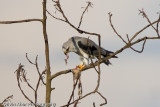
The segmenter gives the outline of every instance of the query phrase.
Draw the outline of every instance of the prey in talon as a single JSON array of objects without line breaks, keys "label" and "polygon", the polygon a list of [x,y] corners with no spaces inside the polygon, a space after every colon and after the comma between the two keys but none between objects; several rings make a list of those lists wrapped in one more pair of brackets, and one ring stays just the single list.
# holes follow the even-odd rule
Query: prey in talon
[{"label": "prey in talon", "polygon": [[[78,66],[80,69],[81,70],[85,67],[83,66],[87,66],[89,65],[89,61],[90,57],[92,59],[97,58],[98,60],[99,54],[99,46],[94,42],[90,39],[88,38],[75,36],[70,38],[63,44],[62,49],[64,53],[67,57],[67,59],[65,61],[67,62],[68,57],[69,59],[68,53],[73,52],[79,55],[80,56],[80,60],[81,62],[79,66]],[[101,47],[100,48],[101,57],[102,59],[104,58],[112,54],[114,53],[111,51],[109,51]],[[111,64],[109,60],[105,61],[107,62],[103,62],[107,65]],[[112,58],[119,58],[116,56],[112,56]]]}]

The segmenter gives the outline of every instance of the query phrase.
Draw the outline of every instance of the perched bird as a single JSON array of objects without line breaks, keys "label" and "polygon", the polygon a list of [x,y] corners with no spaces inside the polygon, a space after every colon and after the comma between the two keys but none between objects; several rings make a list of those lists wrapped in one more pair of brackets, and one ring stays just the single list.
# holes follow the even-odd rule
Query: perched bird
[{"label": "perched bird", "polygon": [[[88,38],[81,37],[75,36],[70,38],[69,39],[69,40],[64,43],[62,47],[62,49],[64,53],[67,57],[67,59],[69,58],[68,54],[69,52],[73,52],[79,55],[80,56],[81,64],[78,66],[82,69],[85,66],[89,65],[89,60],[90,58],[94,59],[92,58],[97,58],[98,60],[99,52],[99,46],[94,42]],[[101,58],[107,57],[108,56],[113,53],[113,52],[106,50],[105,49],[101,47],[100,49],[101,53]],[[107,62],[103,62],[107,65],[111,64],[109,60],[105,61]],[[117,56],[113,56],[113,58],[117,58]]]}]

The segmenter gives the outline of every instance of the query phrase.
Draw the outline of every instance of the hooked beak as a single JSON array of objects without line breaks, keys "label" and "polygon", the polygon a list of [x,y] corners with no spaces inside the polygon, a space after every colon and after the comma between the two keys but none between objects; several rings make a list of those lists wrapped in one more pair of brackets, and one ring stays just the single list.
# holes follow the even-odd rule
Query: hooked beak
[{"label": "hooked beak", "polygon": [[67,55],[67,51],[64,51],[64,54]]},{"label": "hooked beak", "polygon": [[64,54],[67,55],[67,54],[69,50],[69,49],[68,47],[65,51],[64,49]]}]

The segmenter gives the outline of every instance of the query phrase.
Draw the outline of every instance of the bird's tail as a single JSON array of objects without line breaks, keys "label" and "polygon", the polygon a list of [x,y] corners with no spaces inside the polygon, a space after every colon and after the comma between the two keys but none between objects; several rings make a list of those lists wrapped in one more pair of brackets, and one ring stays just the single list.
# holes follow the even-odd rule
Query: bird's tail
[{"label": "bird's tail", "polygon": [[[114,53],[115,52],[107,51],[109,50],[105,50],[106,52],[106,54],[101,56],[106,57]],[[112,65],[112,63],[108,60],[105,62],[103,62],[107,65]],[[116,56],[112,56],[112,58],[119,58]]]},{"label": "bird's tail", "polygon": [[[106,50],[104,51],[106,51],[106,55],[102,55],[105,57],[109,56],[110,54],[114,53],[114,52]],[[116,56],[112,56],[112,58],[119,58]]]},{"label": "bird's tail", "polygon": [[108,60],[105,62],[103,62],[107,65],[112,65],[112,63]]}]

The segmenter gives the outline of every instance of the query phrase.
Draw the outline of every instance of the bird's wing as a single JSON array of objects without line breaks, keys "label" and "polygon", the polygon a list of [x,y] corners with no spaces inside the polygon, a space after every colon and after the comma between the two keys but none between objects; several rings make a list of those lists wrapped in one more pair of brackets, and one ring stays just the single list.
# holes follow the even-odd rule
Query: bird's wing
[{"label": "bird's wing", "polygon": [[[80,49],[81,48],[83,51],[84,52],[95,57],[98,57],[99,51],[98,52],[99,47],[96,43],[91,40],[87,38],[79,38],[77,42],[77,43]],[[100,49],[101,53],[101,55],[105,57],[113,53],[112,51],[105,50],[105,49],[101,47]]]},{"label": "bird's wing", "polygon": [[89,55],[96,56],[94,57],[98,56],[98,48],[99,46],[91,40],[87,38],[80,38],[77,42],[77,43],[80,49],[81,48],[83,51],[84,52]]}]

